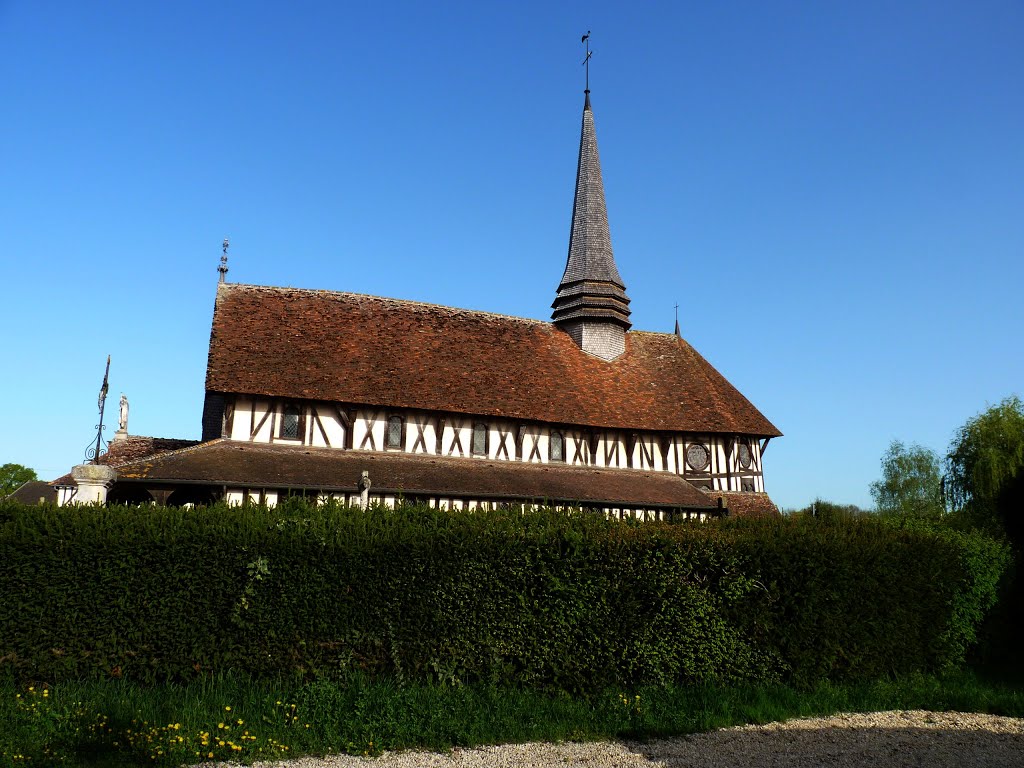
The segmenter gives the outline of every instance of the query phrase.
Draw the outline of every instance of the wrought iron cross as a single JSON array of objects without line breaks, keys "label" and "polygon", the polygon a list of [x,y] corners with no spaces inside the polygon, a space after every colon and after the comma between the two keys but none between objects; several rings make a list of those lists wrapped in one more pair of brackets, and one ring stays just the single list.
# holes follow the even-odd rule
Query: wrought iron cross
[{"label": "wrought iron cross", "polygon": [[96,440],[94,446],[90,445],[86,452],[86,456],[87,460],[91,460],[93,464],[99,464],[98,460],[102,449],[102,436],[105,402],[109,388],[108,378],[109,380],[110,357],[108,354],[103,381],[99,392],[98,399],[99,423],[96,428],[97,432]]},{"label": "wrought iron cross", "polygon": [[586,93],[589,93],[589,62],[593,52],[589,48],[589,39],[591,32],[589,31],[581,37],[581,42],[585,44],[586,55],[583,64],[586,69]]},{"label": "wrought iron cross", "polygon": [[228,238],[224,238],[222,245],[222,255],[220,259],[220,264],[218,268],[219,276],[219,282],[225,282],[225,278],[228,271],[227,263],[228,259],[228,254],[229,242]]}]

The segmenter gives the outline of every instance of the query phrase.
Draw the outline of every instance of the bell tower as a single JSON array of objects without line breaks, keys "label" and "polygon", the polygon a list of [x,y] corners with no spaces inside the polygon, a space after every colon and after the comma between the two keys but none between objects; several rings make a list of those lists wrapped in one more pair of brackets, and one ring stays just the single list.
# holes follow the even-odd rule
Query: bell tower
[{"label": "bell tower", "polygon": [[[567,262],[553,305],[553,323],[569,334],[583,351],[609,361],[625,352],[625,333],[631,327],[629,302],[623,281],[615,264],[610,237],[601,170],[589,87],[585,94],[576,184]],[[587,58],[584,63],[588,66],[591,53],[588,44]]]}]

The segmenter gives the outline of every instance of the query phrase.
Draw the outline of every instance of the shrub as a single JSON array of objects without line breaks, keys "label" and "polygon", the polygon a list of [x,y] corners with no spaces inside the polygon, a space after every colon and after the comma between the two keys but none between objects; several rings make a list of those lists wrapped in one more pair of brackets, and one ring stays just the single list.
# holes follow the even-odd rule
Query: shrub
[{"label": "shrub", "polygon": [[265,676],[343,677],[350,674],[448,682],[483,681],[575,692],[618,686],[786,680],[803,684],[826,678],[856,679],[920,670],[937,670],[960,661],[981,616],[990,606],[1007,557],[1005,547],[981,535],[898,528],[877,520],[730,520],[704,524],[623,523],[583,513],[498,511],[450,512],[414,506],[360,510],[289,503],[274,509],[217,505],[198,509],[0,506],[0,663],[22,679],[44,680],[120,676],[145,682],[184,680],[222,670]]}]

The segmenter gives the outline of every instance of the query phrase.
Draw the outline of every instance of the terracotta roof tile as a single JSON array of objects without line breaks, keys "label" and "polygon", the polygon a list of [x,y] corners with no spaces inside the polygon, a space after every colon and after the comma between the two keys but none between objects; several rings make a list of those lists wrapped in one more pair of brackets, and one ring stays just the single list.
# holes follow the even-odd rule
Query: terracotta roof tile
[{"label": "terracotta roof tile", "polygon": [[565,332],[546,322],[357,294],[224,283],[219,286],[211,334],[206,385],[208,391],[422,409],[595,427],[777,436],[782,433],[687,343],[673,334],[628,332],[625,353],[610,363],[582,352]]},{"label": "terracotta roof tile", "polygon": [[194,447],[139,460],[118,468],[119,481],[178,481],[262,488],[301,488],[356,492],[361,472],[369,471],[373,493],[460,497],[477,499],[496,498],[615,505],[709,509],[715,504],[707,496],[677,475],[668,473],[443,457],[380,452],[350,451],[217,440]]},{"label": "terracotta roof tile", "polygon": [[731,514],[740,517],[780,517],[780,512],[767,494],[762,492],[737,492],[703,491],[716,505],[719,498],[723,499]]}]

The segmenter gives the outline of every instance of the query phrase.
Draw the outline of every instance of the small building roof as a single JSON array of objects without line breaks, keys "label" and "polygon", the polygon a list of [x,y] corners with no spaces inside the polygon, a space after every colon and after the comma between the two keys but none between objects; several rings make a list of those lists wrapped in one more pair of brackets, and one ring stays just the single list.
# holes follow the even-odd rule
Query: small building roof
[{"label": "small building roof", "polygon": [[705,490],[704,492],[716,505],[720,498],[727,507],[731,515],[747,518],[780,517],[780,512],[766,492],[755,492],[719,491]]},{"label": "small building roof", "polygon": [[238,487],[305,489],[356,493],[362,471],[369,471],[373,493],[473,499],[515,499],[525,501],[640,507],[659,507],[711,510],[716,502],[686,481],[673,473],[430,456],[393,452],[341,451],[334,449],[251,443],[219,439],[194,447],[143,459],[118,467],[118,482],[182,482]]},{"label": "small building roof", "polygon": [[[115,440],[109,443],[106,451],[100,455],[98,464],[116,467],[143,457],[164,453],[199,444],[200,441],[131,435],[124,438]],[[68,473],[48,483],[55,487],[74,487],[76,483],[71,474]]]},{"label": "small building roof", "polygon": [[42,503],[54,503],[57,499],[55,489],[46,481],[35,480],[26,482],[13,492],[2,498],[3,501],[9,501],[18,502],[22,504],[31,505]]},{"label": "small building roof", "polygon": [[583,352],[568,335],[550,323],[415,302],[348,293],[223,283],[219,285],[211,333],[206,384],[206,391],[439,411],[602,428],[742,434],[769,437],[782,434],[746,398],[684,340],[671,333],[627,332],[625,353],[609,363]]}]

